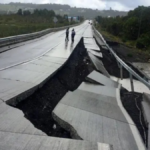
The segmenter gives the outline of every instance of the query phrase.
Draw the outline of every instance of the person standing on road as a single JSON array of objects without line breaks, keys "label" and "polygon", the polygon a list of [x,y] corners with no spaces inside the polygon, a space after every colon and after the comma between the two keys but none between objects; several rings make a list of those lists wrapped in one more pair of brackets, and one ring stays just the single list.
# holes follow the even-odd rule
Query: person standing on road
[{"label": "person standing on road", "polygon": [[66,36],[65,41],[69,41],[69,26],[66,30]]},{"label": "person standing on road", "polygon": [[76,34],[74,29],[73,28],[71,36],[72,40],[72,43],[74,43],[74,39],[75,35]]}]

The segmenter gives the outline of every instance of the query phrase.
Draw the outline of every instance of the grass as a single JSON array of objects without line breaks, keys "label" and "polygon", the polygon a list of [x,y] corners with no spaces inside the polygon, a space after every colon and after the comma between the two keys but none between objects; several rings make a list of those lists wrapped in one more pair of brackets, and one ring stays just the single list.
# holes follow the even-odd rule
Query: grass
[{"label": "grass", "polygon": [[133,57],[133,54],[129,53],[126,55],[131,58]]},{"label": "grass", "polygon": [[16,35],[30,33],[42,30],[48,28],[52,27],[50,26],[52,25],[48,24],[42,25],[42,24],[37,26],[37,25],[30,24],[24,25],[17,25],[13,24],[15,25],[4,24],[6,25],[2,24],[0,26],[0,36],[1,38],[4,37]]},{"label": "grass", "polygon": [[[51,19],[53,18],[47,18],[49,19],[42,17],[36,16],[30,15],[32,16],[21,16],[13,14],[14,15],[0,15],[0,38],[11,36],[17,35],[30,33],[40,31],[48,28],[59,27],[66,26],[70,24],[67,21],[63,20],[62,22],[58,22],[56,27]],[[71,23],[74,24],[74,22]]]},{"label": "grass", "polygon": [[107,38],[113,41],[120,43],[122,43],[122,40],[120,38],[113,35],[104,30],[100,29],[102,28],[97,28],[101,33],[103,35]]}]

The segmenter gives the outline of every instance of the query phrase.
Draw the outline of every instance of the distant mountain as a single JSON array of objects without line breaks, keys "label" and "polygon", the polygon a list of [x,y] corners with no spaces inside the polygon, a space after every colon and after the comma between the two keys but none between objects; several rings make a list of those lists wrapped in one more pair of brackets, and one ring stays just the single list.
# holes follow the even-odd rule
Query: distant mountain
[{"label": "distant mountain", "polygon": [[10,3],[8,4],[0,4],[0,13],[16,13],[18,9],[28,10],[41,9],[53,10],[56,12],[54,13],[61,14],[61,15],[68,14],[70,16],[83,16],[87,19],[92,19],[96,17],[97,16],[102,16],[106,17],[108,16],[112,17],[119,16],[126,16],[127,14],[127,12],[123,11],[109,10],[100,10],[96,9],[96,10],[88,8],[82,8],[70,7],[69,5],[53,4],[41,4],[23,3]]}]

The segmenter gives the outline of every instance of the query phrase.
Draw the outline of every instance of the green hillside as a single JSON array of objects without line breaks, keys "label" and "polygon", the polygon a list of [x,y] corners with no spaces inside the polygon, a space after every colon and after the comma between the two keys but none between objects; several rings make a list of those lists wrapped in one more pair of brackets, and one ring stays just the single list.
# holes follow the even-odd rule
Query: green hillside
[{"label": "green hillside", "polygon": [[105,17],[110,16],[114,17],[119,15],[120,16],[124,16],[128,13],[123,11],[107,10],[102,10],[104,11],[97,10],[86,8],[81,8],[71,7],[68,5],[52,4],[39,4],[23,3],[11,3],[9,4],[0,4],[0,12],[5,11],[5,14],[8,11],[16,12],[19,8],[23,9],[27,9],[31,10],[36,9],[41,9],[54,10],[55,12],[55,13],[63,15],[66,14],[73,16],[84,16],[85,18],[92,19],[96,17],[97,16],[101,16]]},{"label": "green hillside", "polygon": [[139,6],[139,7],[129,12],[127,16],[123,17],[119,17],[109,18],[98,16],[96,19],[98,23],[98,28],[101,28],[101,30],[105,31],[117,37],[122,40],[122,42],[126,43],[131,46],[133,46],[137,48],[150,51],[150,16],[149,18],[150,11],[150,7]]}]

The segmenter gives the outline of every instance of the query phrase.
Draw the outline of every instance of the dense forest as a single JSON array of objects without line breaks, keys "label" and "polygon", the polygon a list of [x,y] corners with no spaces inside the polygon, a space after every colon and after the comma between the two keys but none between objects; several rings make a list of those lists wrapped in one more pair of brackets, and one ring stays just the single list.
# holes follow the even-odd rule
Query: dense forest
[{"label": "dense forest", "polygon": [[119,37],[124,42],[129,42],[129,41],[137,48],[145,50],[150,50],[150,11],[150,7],[139,6],[139,7],[129,12],[128,11],[128,15],[124,17],[116,16],[118,17],[108,17],[104,18],[100,16],[96,17],[96,21],[98,22],[98,27],[99,27],[103,30],[108,32],[115,36]]},{"label": "dense forest", "polygon": [[70,16],[82,16],[87,19],[93,19],[97,16],[99,15],[105,17],[109,16],[114,17],[118,15],[120,16],[124,16],[127,15],[127,12],[123,11],[118,11],[110,9],[111,10],[100,10],[96,9],[96,10],[88,8],[82,8],[72,7],[68,5],[54,4],[41,4],[23,3],[11,3],[7,4],[0,4],[0,13],[2,14],[6,14],[15,13],[21,8],[23,10],[30,10],[31,12],[35,10],[33,9],[42,9],[53,10],[56,14],[60,14],[62,15],[66,14]]},{"label": "dense forest", "polygon": [[[49,28],[65,26],[70,25],[75,23],[73,20],[69,21],[67,15],[62,16],[60,15],[54,14],[56,13],[52,10],[49,10],[45,9],[41,10],[35,9],[32,13],[28,10],[25,10],[19,9],[16,14],[7,14],[0,15],[0,38],[10,36],[21,34],[31,33],[34,32]],[[54,18],[57,18],[58,22],[55,24],[53,21]],[[81,17],[78,18],[80,19],[78,20],[83,21],[83,18]]]}]

